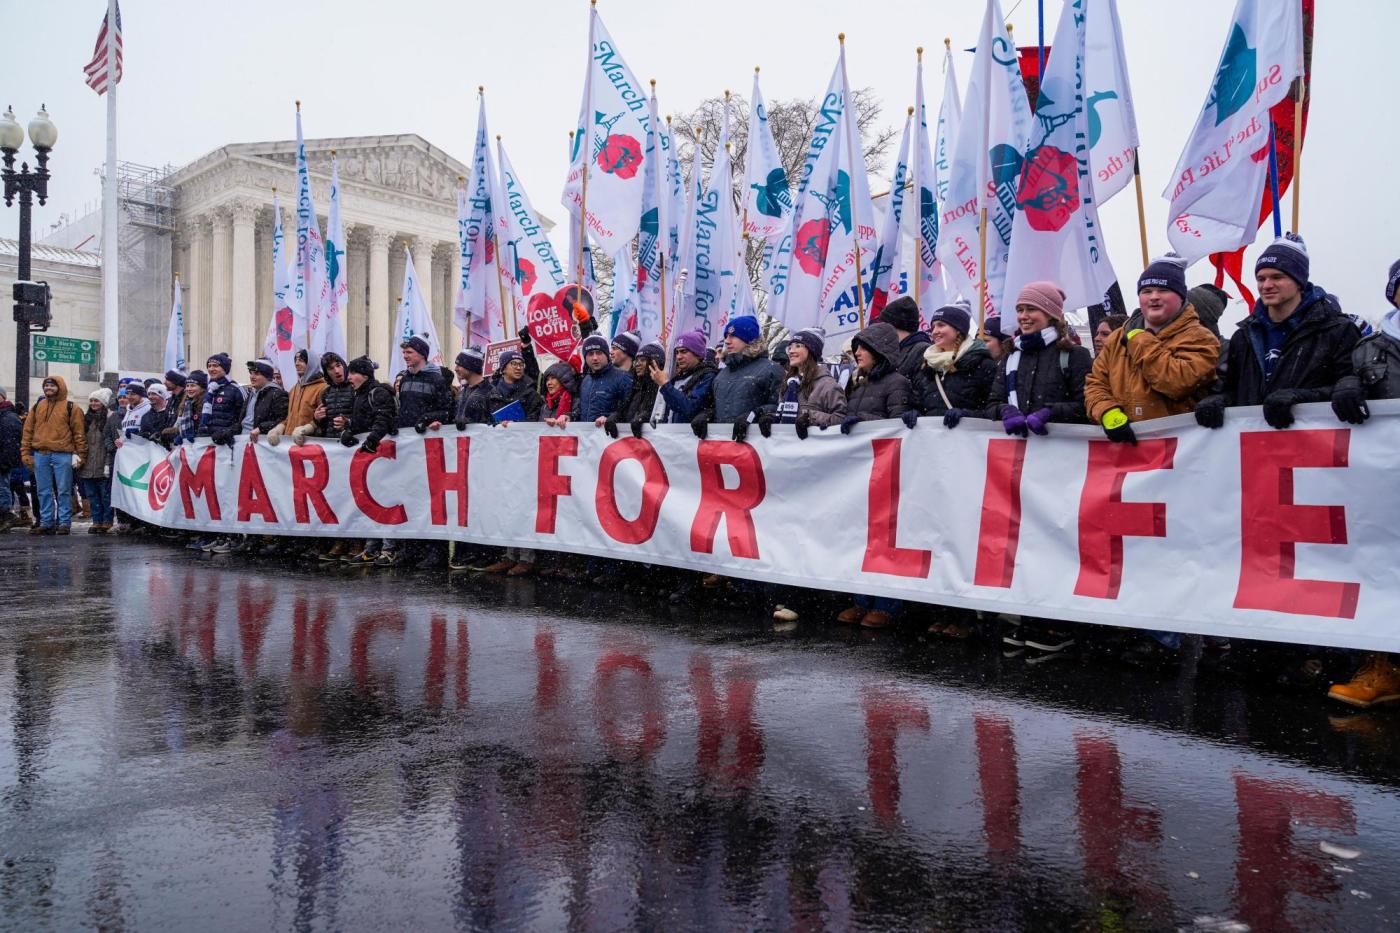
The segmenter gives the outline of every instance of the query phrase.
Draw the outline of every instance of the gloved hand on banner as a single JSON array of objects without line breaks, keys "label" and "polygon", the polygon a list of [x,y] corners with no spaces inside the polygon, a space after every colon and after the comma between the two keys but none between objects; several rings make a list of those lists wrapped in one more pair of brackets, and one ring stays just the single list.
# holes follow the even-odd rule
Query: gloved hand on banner
[{"label": "gloved hand on banner", "polygon": [[843,419],[839,429],[843,435],[849,435],[854,427],[863,419],[858,415],[849,415]]},{"label": "gloved hand on banner", "polygon": [[1343,422],[1355,425],[1364,424],[1369,417],[1369,411],[1360,379],[1352,374],[1339,380],[1333,390],[1331,402],[1334,413]]},{"label": "gloved hand on banner", "polygon": [[455,422],[455,427],[457,431],[465,431],[467,425],[467,421],[463,420],[459,420]]},{"label": "gloved hand on banner", "polygon": [[1121,408],[1115,407],[1105,413],[1101,421],[1102,426],[1108,439],[1116,443],[1129,443],[1133,446],[1137,446],[1137,440],[1128,418]]},{"label": "gloved hand on banner", "polygon": [[348,427],[341,432],[339,439],[341,444],[347,448],[356,446],[357,442],[355,435]]},{"label": "gloved hand on banner", "polygon": [[702,412],[691,419],[691,427],[694,434],[698,439],[704,440],[708,437],[709,414]]},{"label": "gloved hand on banner", "polygon": [[798,415],[794,424],[796,435],[799,439],[804,440],[808,437],[810,425],[810,414],[806,411],[802,411]]},{"label": "gloved hand on banner", "polygon": [[615,414],[605,418],[601,427],[606,435],[612,439],[617,439],[619,435],[617,418]]},{"label": "gloved hand on banner", "polygon": [[365,453],[372,454],[376,453],[380,442],[370,434],[360,446],[360,451]]},{"label": "gloved hand on banner", "polygon": [[913,430],[917,425],[919,417],[919,412],[915,409],[911,408],[900,417],[907,429]]},{"label": "gloved hand on banner", "polygon": [[632,436],[637,439],[641,439],[643,435],[643,430],[645,422],[644,419],[639,419],[631,421],[630,425]]},{"label": "gloved hand on banner", "polygon": [[1222,428],[1225,420],[1225,401],[1223,395],[1212,395],[1203,399],[1195,405],[1194,412],[1196,420],[1199,426],[1211,429],[1217,429]]},{"label": "gloved hand on banner", "polygon": [[957,408],[951,408],[945,414],[943,418],[944,427],[949,429],[956,428],[965,415],[964,410]]},{"label": "gloved hand on banner", "polygon": [[1263,411],[1266,422],[1271,426],[1277,429],[1286,429],[1294,423],[1294,419],[1291,408],[1299,402],[1299,393],[1292,389],[1282,389],[1269,393],[1265,398],[1263,404]]},{"label": "gloved hand on banner", "polygon": [[1051,410],[1047,407],[1038,410],[1026,416],[1026,423],[1027,427],[1031,432],[1041,436],[1048,436],[1048,425],[1052,416]]},{"label": "gloved hand on banner", "polygon": [[1027,418],[1022,415],[1017,407],[1009,404],[1003,406],[999,414],[1006,434],[1022,437],[1028,437]]},{"label": "gloved hand on banner", "polygon": [[773,414],[769,412],[761,410],[754,413],[754,421],[757,425],[761,436],[764,438],[770,438],[772,433]]},{"label": "gloved hand on banner", "polygon": [[734,421],[732,428],[732,440],[736,442],[742,442],[746,441],[749,424],[748,416],[741,416]]}]

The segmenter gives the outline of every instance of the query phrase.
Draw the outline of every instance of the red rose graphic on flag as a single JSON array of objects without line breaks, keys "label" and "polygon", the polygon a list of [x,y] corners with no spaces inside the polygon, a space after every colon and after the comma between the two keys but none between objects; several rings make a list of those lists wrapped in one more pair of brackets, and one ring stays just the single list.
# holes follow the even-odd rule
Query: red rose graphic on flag
[{"label": "red rose graphic on flag", "polygon": [[796,257],[802,270],[811,276],[820,276],[823,270],[828,249],[831,227],[829,220],[824,218],[808,221],[799,228],[796,239],[795,251]]},{"label": "red rose graphic on flag", "polygon": [[1044,232],[1054,232],[1062,229],[1079,207],[1078,164],[1073,155],[1051,146],[1040,146],[1029,154],[1024,165],[1017,195],[1018,206],[1023,210],[1032,229]]},{"label": "red rose graphic on flag", "polygon": [[147,490],[148,494],[148,503],[153,510],[158,511],[162,510],[173,488],[173,469],[170,462],[167,458],[158,462],[152,471]]},{"label": "red rose graphic on flag", "polygon": [[287,351],[292,349],[293,343],[293,313],[289,307],[284,306],[278,309],[275,314],[276,326],[276,344],[279,351]]},{"label": "red rose graphic on flag", "polygon": [[624,180],[634,178],[643,160],[642,146],[634,137],[624,134],[608,135],[596,158],[597,164],[604,172],[615,175]]},{"label": "red rose graphic on flag", "polygon": [[485,263],[489,264],[493,261],[495,250],[495,236],[488,236],[485,241]]},{"label": "red rose graphic on flag", "polygon": [[516,278],[521,287],[522,293],[528,295],[532,292],[537,281],[537,276],[534,265],[528,259],[518,258],[516,262]]}]

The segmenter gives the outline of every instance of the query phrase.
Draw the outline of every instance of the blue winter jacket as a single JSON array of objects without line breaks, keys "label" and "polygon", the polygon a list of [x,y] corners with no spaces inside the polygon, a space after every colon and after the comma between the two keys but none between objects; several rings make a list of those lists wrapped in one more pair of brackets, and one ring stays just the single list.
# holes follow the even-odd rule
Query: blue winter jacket
[{"label": "blue winter jacket", "polygon": [[235,383],[228,379],[210,380],[205,396],[197,432],[199,436],[214,436],[226,432],[236,435],[240,433],[244,410],[244,397],[242,389]]},{"label": "blue winter jacket", "polygon": [[718,370],[710,363],[701,363],[695,370],[672,378],[660,391],[667,405],[665,421],[669,423],[689,423],[699,414],[710,410],[713,406],[713,386]]},{"label": "blue winter jacket", "polygon": [[580,421],[591,422],[600,417],[607,417],[619,411],[630,393],[633,382],[632,376],[608,363],[599,372],[585,371],[580,392]]},{"label": "blue winter jacket", "polygon": [[783,370],[769,359],[762,343],[752,343],[741,353],[725,355],[725,368],[720,371],[713,383],[714,405],[713,420],[718,423],[731,423],[746,417],[752,412],[762,410],[770,412],[776,411],[778,398],[785,381]]}]

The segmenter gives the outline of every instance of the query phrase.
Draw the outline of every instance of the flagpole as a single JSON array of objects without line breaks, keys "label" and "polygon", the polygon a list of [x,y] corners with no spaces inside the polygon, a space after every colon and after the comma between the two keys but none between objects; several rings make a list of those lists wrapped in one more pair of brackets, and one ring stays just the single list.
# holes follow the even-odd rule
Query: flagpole
[{"label": "flagpole", "polygon": [[[922,151],[922,135],[924,127],[924,110],[922,64],[923,47],[916,47],[917,67],[916,105],[909,113],[920,121],[914,127],[914,143],[911,162],[911,180],[913,192],[915,217],[915,270],[913,290],[913,296],[916,307],[920,306],[921,283],[923,274],[922,251],[923,242],[922,231],[922,190],[919,183],[919,173]],[[892,276],[897,278],[898,270],[892,270]]]},{"label": "flagpole", "polygon": [[1141,251],[1144,269],[1150,263],[1142,186],[1138,154],[1138,149],[1135,147],[1133,168],[1139,223]]},{"label": "flagpole", "polygon": [[[854,138],[856,115],[854,96],[850,89],[844,53],[844,33],[840,33],[837,38],[840,45],[840,64],[842,75],[844,114],[846,119],[848,159],[852,171],[851,191],[848,195],[851,199],[854,250],[859,320],[860,328],[865,329],[865,306],[859,230],[859,218],[855,216],[854,175],[858,165],[855,158]],[[863,157],[859,169],[864,170]]]},{"label": "flagpole", "polygon": [[[979,204],[979,293],[978,326],[979,336],[985,340],[986,336],[985,326],[987,297],[986,257],[987,251],[986,245],[987,203],[986,191],[988,180],[982,177],[982,166],[990,170],[989,155],[983,155],[979,164],[979,172],[977,197]],[[984,93],[981,127],[982,131],[981,153],[989,153],[990,116],[991,108],[991,82],[988,81]],[[1011,25],[1007,22],[1006,27],[1012,50],[1016,49],[1014,40],[1011,36]]]},{"label": "flagpole", "polygon": [[1303,109],[1306,90],[1306,75],[1297,78],[1297,91],[1294,104],[1293,157],[1292,192],[1292,233],[1297,234],[1299,230],[1301,149],[1303,134]]},{"label": "flagpole", "polygon": [[1268,147],[1269,145],[1268,156],[1269,180],[1272,203],[1274,235],[1276,239],[1282,236],[1282,222],[1280,214],[1280,200],[1279,183],[1274,125],[1271,115],[1270,117]]},{"label": "flagpole", "polygon": [[103,327],[102,357],[104,371],[116,373],[119,369],[119,325],[118,310],[119,264],[117,176],[117,43],[119,39],[116,0],[107,0],[107,75],[106,96],[107,114],[106,160],[103,193],[103,226],[102,271]]},{"label": "flagpole", "polygon": [[[517,303],[516,298],[516,261],[513,257],[509,279],[511,283],[510,296],[511,324],[513,328],[506,335],[519,332]],[[498,284],[503,286],[502,273],[502,265],[505,255],[501,247],[498,236],[497,241],[496,252]],[[502,146],[502,135],[496,134],[497,148],[497,167],[498,177],[503,168],[504,162],[504,156]],[[503,324],[504,329],[505,301],[503,292],[501,301]],[[504,182],[500,179],[496,189],[504,194],[505,188]]]},{"label": "flagpole", "polygon": [[[582,158],[582,173],[579,227],[579,248],[576,263],[577,275],[575,293],[575,305],[581,301],[581,284],[583,280],[584,263],[583,259],[586,246],[587,193],[592,142],[586,126],[580,128],[584,133],[584,139],[579,141],[579,152]],[[597,0],[590,0],[590,9],[587,68],[585,75],[585,100],[584,117],[586,122],[592,120],[592,51],[594,43]]]}]

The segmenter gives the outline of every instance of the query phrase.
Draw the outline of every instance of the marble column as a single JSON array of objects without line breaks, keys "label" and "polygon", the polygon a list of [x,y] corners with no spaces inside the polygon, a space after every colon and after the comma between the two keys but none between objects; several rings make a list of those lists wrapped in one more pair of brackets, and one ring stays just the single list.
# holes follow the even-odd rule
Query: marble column
[{"label": "marble column", "polygon": [[348,289],[346,315],[347,337],[347,348],[352,358],[366,353],[368,320],[366,312],[366,293],[368,278],[368,242],[363,225],[346,225],[346,239],[347,285]]},{"label": "marble column", "polygon": [[369,338],[366,352],[373,358],[383,364],[388,358],[391,323],[390,313],[390,276],[389,249],[392,238],[391,232],[371,228],[368,232],[368,294],[367,321]]},{"label": "marble column", "polygon": [[246,361],[260,356],[260,334],[256,334],[256,258],[254,248],[254,239],[257,204],[251,200],[241,199],[230,204],[232,242],[230,297],[230,351],[237,367],[241,369]]},{"label": "marble column", "polygon": [[[429,319],[436,321],[435,311],[439,306],[434,299],[432,273],[434,242],[430,237],[416,236],[410,242],[415,270],[415,274],[427,308]],[[437,332],[441,343],[441,329]]]},{"label": "marble column", "polygon": [[[211,326],[208,336],[210,347],[208,353],[231,352],[232,326],[231,314],[232,230],[233,224],[231,211],[226,204],[216,209],[213,214],[212,245],[212,303]],[[236,378],[236,372],[229,374]]]},{"label": "marble column", "polygon": [[430,277],[425,286],[425,294],[431,295],[431,306],[433,310],[433,321],[441,342],[445,357],[451,355],[448,351],[453,347],[450,330],[450,303],[444,297],[444,278],[442,274],[444,259],[441,248],[442,243],[435,243],[432,251]]},{"label": "marble column", "polygon": [[388,328],[389,342],[386,352],[395,353],[399,352],[398,344],[399,336],[396,331],[399,310],[402,294],[405,270],[407,264],[406,243],[402,238],[394,238],[389,248],[389,261]]},{"label": "marble column", "polygon": [[257,319],[254,335],[258,348],[258,353],[262,353],[262,343],[272,318],[273,306],[273,270],[271,257],[272,241],[272,216],[269,210],[260,210],[258,215],[255,227],[255,260],[256,272],[255,279]]},{"label": "marble column", "polygon": [[211,265],[212,261],[211,226],[208,216],[201,215],[191,218],[189,281],[187,322],[190,351],[189,364],[192,369],[202,369],[210,349],[210,335],[212,316]]}]

